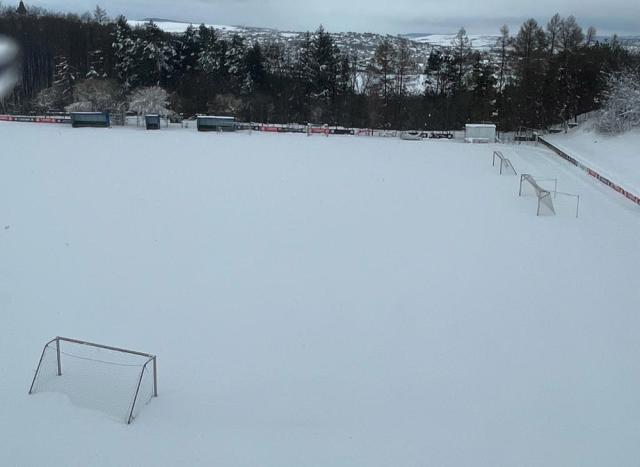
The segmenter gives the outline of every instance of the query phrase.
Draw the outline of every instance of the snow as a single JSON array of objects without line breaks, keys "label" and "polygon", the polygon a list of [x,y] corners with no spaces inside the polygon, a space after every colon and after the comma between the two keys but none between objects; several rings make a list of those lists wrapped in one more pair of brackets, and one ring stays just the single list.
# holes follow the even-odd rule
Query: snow
[{"label": "snow", "polygon": [[[422,36],[412,36],[411,39],[416,42],[427,44],[437,47],[450,47],[453,39],[456,37],[456,34],[429,34]],[[472,41],[472,48],[478,50],[483,50],[488,51],[494,46],[499,36],[489,35],[468,34],[468,38]]]},{"label": "snow", "polygon": [[[147,132],[138,128],[75,129],[62,125],[0,123],[0,258],[0,398],[2,402],[0,465],[131,466],[215,465],[234,466],[467,466],[637,466],[640,433],[640,313],[639,248],[640,211],[542,148],[527,146],[471,145],[453,141],[402,141],[396,138],[312,137],[292,134],[198,133],[192,128]],[[57,334],[157,354],[159,393],[129,427],[97,410],[82,408],[60,393],[26,394],[43,344]],[[491,165],[492,149],[499,148],[519,172],[559,178],[559,189],[581,194],[581,217],[535,217],[535,199],[517,197],[519,176],[500,176]]]},{"label": "snow", "polygon": [[568,154],[586,164],[634,193],[640,193],[640,132],[640,128],[618,135],[607,135],[596,132],[592,121],[588,121],[578,127],[571,130],[567,134],[563,133],[545,136],[547,140]]},{"label": "snow", "polygon": [[[154,21],[155,25],[162,30],[169,33],[183,33],[187,30],[189,26],[199,27],[201,25],[183,22],[167,21]],[[207,27],[230,32],[235,32],[243,30],[235,26],[211,24],[204,24]],[[143,26],[149,23],[149,21],[143,20],[127,20],[128,24],[132,27]]]}]

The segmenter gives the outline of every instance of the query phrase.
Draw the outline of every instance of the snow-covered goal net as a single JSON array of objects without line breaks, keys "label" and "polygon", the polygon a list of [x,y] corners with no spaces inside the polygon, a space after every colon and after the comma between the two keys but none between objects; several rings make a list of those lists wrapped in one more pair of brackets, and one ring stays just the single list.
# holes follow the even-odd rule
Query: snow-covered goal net
[{"label": "snow-covered goal net", "polygon": [[558,183],[556,178],[545,178],[535,177],[529,174],[521,174],[520,181],[519,196],[536,196],[538,201],[537,214],[539,216],[549,215],[553,216],[560,215],[573,215],[577,218],[579,215],[580,197],[577,195],[558,191],[557,188]]},{"label": "snow-covered goal net", "polygon": [[56,337],[45,345],[29,390],[29,394],[48,392],[65,394],[73,404],[88,409],[101,411],[116,419],[130,424],[136,417],[140,411],[153,397],[157,397],[157,379],[155,355],[61,337]]}]

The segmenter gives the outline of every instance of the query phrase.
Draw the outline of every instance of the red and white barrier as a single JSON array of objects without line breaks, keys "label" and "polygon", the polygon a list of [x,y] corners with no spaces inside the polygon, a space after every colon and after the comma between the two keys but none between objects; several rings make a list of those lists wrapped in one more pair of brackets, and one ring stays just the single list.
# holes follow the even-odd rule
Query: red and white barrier
[{"label": "red and white barrier", "polygon": [[22,122],[35,123],[62,124],[71,124],[71,119],[67,117],[34,116],[7,115],[0,115],[0,121]]}]

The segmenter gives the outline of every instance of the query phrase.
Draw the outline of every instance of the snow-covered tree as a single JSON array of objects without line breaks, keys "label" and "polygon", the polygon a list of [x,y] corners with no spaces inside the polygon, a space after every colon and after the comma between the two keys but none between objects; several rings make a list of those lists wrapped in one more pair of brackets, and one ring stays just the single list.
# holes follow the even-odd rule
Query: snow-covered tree
[{"label": "snow-covered tree", "polygon": [[93,79],[82,81],[75,86],[73,97],[73,103],[65,107],[68,112],[77,111],[109,111],[118,110],[121,106],[121,90],[117,82],[110,80],[102,80]]},{"label": "snow-covered tree", "polygon": [[136,112],[139,115],[156,114],[164,116],[170,115],[171,111],[167,109],[169,102],[169,97],[167,92],[159,86],[152,86],[139,89],[135,91],[129,100],[129,110]]},{"label": "snow-covered tree", "polygon": [[102,50],[94,50],[89,52],[88,56],[89,64],[89,69],[85,76],[85,79],[103,79],[107,77],[107,76],[104,70],[104,58]]},{"label": "snow-covered tree", "polygon": [[75,84],[78,77],[78,71],[71,65],[66,57],[62,56],[56,58],[56,61],[54,75],[54,81],[53,86],[59,89],[63,100],[68,101],[72,97]]},{"label": "snow-covered tree", "polygon": [[608,88],[604,95],[604,105],[600,113],[597,123],[598,130],[605,133],[621,133],[635,127],[640,127],[640,70],[631,70],[620,73],[610,75],[608,82]]},{"label": "snow-covered tree", "polygon": [[117,19],[114,34],[114,39],[112,45],[115,57],[115,70],[118,77],[124,85],[125,89],[129,89],[137,81],[138,77],[136,66],[136,58],[134,53],[136,46],[136,42],[133,37],[131,29],[125,17],[121,16]]}]

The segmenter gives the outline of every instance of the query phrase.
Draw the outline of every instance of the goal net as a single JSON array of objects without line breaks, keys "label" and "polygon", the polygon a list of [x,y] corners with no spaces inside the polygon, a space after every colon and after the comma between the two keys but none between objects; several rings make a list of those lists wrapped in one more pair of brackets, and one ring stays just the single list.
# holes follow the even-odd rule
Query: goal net
[{"label": "goal net", "polygon": [[579,217],[580,197],[579,195],[558,191],[557,188],[558,184],[557,179],[534,177],[529,174],[521,174],[520,183],[519,196],[536,196],[538,201],[537,216],[549,215],[554,216],[572,216]]},{"label": "goal net", "polygon": [[142,409],[157,394],[156,357],[153,355],[65,338],[57,337],[45,345],[28,394],[49,392],[65,394],[74,405],[104,413],[115,419],[130,423],[135,419]]}]

